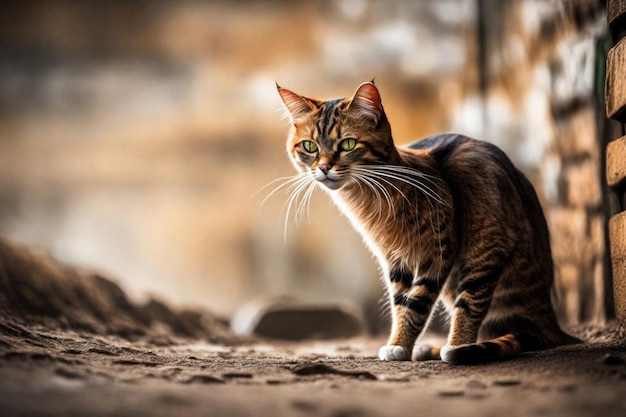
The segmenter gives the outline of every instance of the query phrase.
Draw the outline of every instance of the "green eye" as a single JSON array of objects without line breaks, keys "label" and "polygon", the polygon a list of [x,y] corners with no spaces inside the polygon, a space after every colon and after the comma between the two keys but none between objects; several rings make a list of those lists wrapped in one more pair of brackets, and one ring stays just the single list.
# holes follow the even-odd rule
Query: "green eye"
[{"label": "green eye", "polygon": [[355,138],[348,138],[343,140],[342,140],[339,145],[340,148],[345,151],[349,151],[355,148],[357,142]]},{"label": "green eye", "polygon": [[307,152],[312,153],[316,152],[318,148],[316,144],[314,142],[307,140],[306,140],[302,142],[302,144],[304,148]]}]

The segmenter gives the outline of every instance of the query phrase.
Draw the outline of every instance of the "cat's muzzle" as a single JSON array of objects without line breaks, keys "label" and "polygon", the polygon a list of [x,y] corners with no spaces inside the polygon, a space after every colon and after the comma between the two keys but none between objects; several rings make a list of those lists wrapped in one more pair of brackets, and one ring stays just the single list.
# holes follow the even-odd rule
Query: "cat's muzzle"
[{"label": "cat's muzzle", "polygon": [[345,183],[345,178],[342,178],[335,173],[332,169],[328,170],[322,170],[319,168],[317,168],[314,173],[314,179],[325,186],[327,188],[331,190],[337,190],[342,187]]}]

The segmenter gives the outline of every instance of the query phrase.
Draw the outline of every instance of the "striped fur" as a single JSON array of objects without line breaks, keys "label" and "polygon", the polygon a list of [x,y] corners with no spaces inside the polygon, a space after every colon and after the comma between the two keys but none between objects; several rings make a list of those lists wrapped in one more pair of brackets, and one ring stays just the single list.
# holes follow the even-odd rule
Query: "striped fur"
[{"label": "striped fur", "polygon": [[[405,147],[395,147],[377,87],[371,82],[362,84],[351,98],[323,101],[302,97],[288,90],[277,88],[294,123],[287,142],[288,154],[303,179],[328,191],[333,200],[360,233],[378,260],[385,275],[392,315],[392,328],[388,343],[378,352],[381,360],[437,359],[456,364],[474,364],[512,357],[526,351],[543,349],[579,341],[563,332],[559,326],[550,299],[553,276],[553,265],[546,221],[532,185],[500,149],[491,144],[455,134],[436,135]],[[441,348],[414,344],[427,322],[435,302],[442,299],[451,317],[451,326],[446,345]],[[349,138],[357,139],[354,149],[344,150],[352,142],[342,142]]]}]

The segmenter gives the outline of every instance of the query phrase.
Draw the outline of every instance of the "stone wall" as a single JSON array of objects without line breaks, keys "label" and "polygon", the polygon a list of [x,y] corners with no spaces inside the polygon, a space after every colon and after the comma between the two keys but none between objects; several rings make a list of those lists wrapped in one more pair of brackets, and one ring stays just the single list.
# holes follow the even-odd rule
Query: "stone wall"
[{"label": "stone wall", "polygon": [[[550,223],[553,235],[553,251],[556,267],[556,278],[560,284],[557,288],[564,300],[563,309],[566,316],[575,321],[602,321],[605,317],[605,301],[610,298],[610,285],[606,284],[610,277],[610,272],[606,267],[605,230],[605,184],[602,180],[602,137],[605,124],[599,110],[602,106],[601,95],[602,66],[606,33],[604,27],[604,14],[589,8],[582,13],[569,15],[572,19],[576,16],[587,16],[573,23],[574,30],[559,47],[550,65],[553,75],[551,107],[558,131],[557,140],[552,143],[543,161],[543,183],[551,188],[551,192],[546,194],[546,201],[550,209]],[[580,2],[579,7],[591,6],[592,2]],[[558,174],[554,176],[556,166],[560,167]]]}]

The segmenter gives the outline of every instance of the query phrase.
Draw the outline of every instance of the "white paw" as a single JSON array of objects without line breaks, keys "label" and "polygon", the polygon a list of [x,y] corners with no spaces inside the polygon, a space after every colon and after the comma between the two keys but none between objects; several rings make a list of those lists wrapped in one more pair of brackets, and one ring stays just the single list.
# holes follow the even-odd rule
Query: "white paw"
[{"label": "white paw", "polygon": [[453,356],[455,350],[472,345],[470,344],[463,344],[454,346],[448,345],[446,345],[441,348],[440,355],[443,362],[450,363],[456,362],[455,358]]},{"label": "white paw", "polygon": [[380,348],[379,353],[379,359],[385,361],[406,361],[410,359],[409,355],[403,346],[395,345],[387,345]]},{"label": "white paw", "polygon": [[449,345],[445,345],[441,348],[440,353],[440,354],[442,361],[447,362],[449,362],[450,356],[450,351],[454,349],[454,347]]}]

